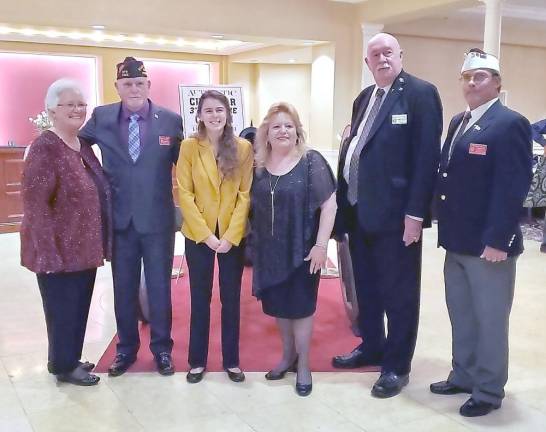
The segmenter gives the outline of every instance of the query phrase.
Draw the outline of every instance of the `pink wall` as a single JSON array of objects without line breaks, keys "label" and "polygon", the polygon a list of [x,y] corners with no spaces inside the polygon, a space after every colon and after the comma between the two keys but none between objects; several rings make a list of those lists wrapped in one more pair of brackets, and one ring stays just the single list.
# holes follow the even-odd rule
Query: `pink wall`
[{"label": "pink wall", "polygon": [[176,61],[160,60],[151,60],[143,59],[151,84],[151,92],[150,97],[156,103],[170,109],[175,112],[180,113],[180,109],[179,92],[178,88],[179,84],[217,84],[214,74],[212,69],[212,65],[207,63],[188,63]]},{"label": "pink wall", "polygon": [[8,140],[12,140],[18,145],[28,145],[37,135],[35,127],[27,118],[34,117],[44,109],[44,100],[47,89],[51,83],[60,78],[66,77],[74,79],[80,82],[88,104],[88,116],[97,102],[97,70],[96,59],[92,57],[84,57],[15,53],[0,53],[0,146],[7,145]]}]

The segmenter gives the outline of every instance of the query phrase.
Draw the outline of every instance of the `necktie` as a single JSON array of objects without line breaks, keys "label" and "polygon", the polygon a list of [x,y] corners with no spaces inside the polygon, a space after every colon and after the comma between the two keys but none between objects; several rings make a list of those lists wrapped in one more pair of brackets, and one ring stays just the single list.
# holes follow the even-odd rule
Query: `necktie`
[{"label": "necktie", "polygon": [[466,111],[463,117],[463,119],[460,127],[455,138],[453,140],[449,149],[448,159],[448,163],[452,155],[454,149],[458,141],[464,133],[469,121],[471,117],[471,113],[470,111]]},{"label": "necktie", "polygon": [[347,197],[350,204],[353,205],[357,202],[358,184],[358,173],[360,157],[360,154],[366,143],[367,138],[380,108],[382,97],[385,93],[383,89],[379,88],[376,92],[376,97],[365,123],[360,137],[351,158],[349,169],[349,181]]},{"label": "necktie", "polygon": [[134,163],[137,160],[140,153],[140,134],[138,121],[139,115],[137,114],[131,114],[130,118],[128,130],[128,148],[129,154]]}]

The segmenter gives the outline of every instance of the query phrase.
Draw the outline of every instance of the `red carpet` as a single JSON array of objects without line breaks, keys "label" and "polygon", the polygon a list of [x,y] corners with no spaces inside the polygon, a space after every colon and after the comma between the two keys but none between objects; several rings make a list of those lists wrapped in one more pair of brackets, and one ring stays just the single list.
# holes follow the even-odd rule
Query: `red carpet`
[{"label": "red carpet", "polygon": [[[336,371],[331,365],[332,356],[350,351],[360,342],[352,335],[342,302],[339,279],[321,279],[311,352],[311,367],[313,371]],[[261,309],[261,305],[251,293],[252,268],[246,268],[243,275],[243,283],[241,295],[241,315],[240,354],[241,366],[244,371],[267,371],[277,363],[281,354],[281,345],[274,318],[265,315]],[[172,336],[174,340],[173,358],[177,371],[188,371],[187,355],[189,336],[189,279],[187,275],[187,269],[184,263],[185,275],[180,278],[177,286],[174,278],[172,283],[173,313],[173,325]],[[220,303],[216,276],[211,309],[211,323],[209,353],[207,371],[222,371],[220,335]],[[149,326],[140,325],[141,346],[137,360],[128,372],[147,372],[156,370],[149,348]],[[115,355],[115,347],[117,340],[116,335],[97,364],[96,372],[106,372]],[[358,371],[377,371],[379,368],[362,368]]]}]

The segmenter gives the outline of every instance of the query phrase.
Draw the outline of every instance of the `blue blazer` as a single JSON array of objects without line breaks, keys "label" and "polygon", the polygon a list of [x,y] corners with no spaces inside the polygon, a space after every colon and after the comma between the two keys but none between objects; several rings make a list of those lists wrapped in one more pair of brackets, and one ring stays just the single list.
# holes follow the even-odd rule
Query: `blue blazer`
[{"label": "blue blazer", "polygon": [[118,230],[125,229],[132,221],[137,232],[145,234],[160,232],[164,230],[174,230],[174,207],[172,185],[172,167],[177,162],[182,136],[182,118],[175,113],[151,103],[146,134],[142,139],[141,153],[137,161],[133,162],[128,153],[128,144],[121,141],[119,122],[121,102],[107,105],[96,107],[90,119],[80,132],[80,137],[89,143],[98,145],[102,153],[103,168],[110,183],[113,194],[113,216],[114,228]]},{"label": "blue blazer", "polygon": [[[372,233],[402,231],[404,226],[404,219],[406,214],[424,219],[424,226],[430,226],[430,209],[440,153],[442,126],[442,108],[440,98],[436,87],[407,73],[402,71],[394,82],[379,111],[360,156],[358,185],[357,222],[364,231]],[[356,221],[351,221],[350,205],[347,200],[347,184],[343,176],[343,169],[349,143],[356,134],[375,87],[371,86],[362,91],[354,102],[351,123],[351,133],[342,145],[339,158],[337,199],[338,209],[334,231],[337,235],[350,231]]]},{"label": "blue blazer", "polygon": [[437,183],[436,200],[438,216],[438,243],[448,251],[473,256],[480,256],[486,245],[504,251],[510,256],[519,255],[523,250],[522,234],[519,226],[522,204],[528,192],[532,176],[532,149],[531,128],[528,120],[518,113],[507,108],[497,101],[485,113],[478,122],[466,131],[453,149],[452,156],[448,163],[449,145],[464,113],[457,114],[451,121],[443,148]]}]

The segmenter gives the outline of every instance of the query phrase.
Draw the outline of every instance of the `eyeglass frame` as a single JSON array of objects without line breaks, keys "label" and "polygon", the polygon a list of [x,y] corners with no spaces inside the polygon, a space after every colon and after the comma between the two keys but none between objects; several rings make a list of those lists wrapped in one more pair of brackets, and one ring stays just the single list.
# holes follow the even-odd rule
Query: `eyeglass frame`
[{"label": "eyeglass frame", "polygon": [[67,107],[71,110],[75,110],[77,108],[81,110],[83,110],[87,109],[88,104],[75,104],[69,103],[67,104],[58,104],[55,106],[60,107]]}]

